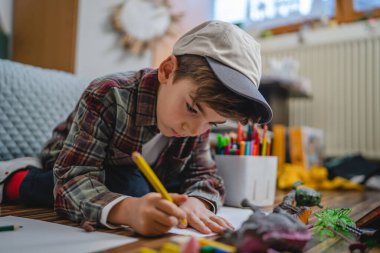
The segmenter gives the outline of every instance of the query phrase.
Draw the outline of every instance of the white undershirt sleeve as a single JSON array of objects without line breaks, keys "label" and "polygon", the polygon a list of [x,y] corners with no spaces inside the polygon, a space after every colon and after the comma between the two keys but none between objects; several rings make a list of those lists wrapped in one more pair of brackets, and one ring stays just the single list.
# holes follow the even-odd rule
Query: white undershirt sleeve
[{"label": "white undershirt sleeve", "polygon": [[111,229],[116,229],[121,227],[125,227],[126,226],[117,225],[113,225],[107,222],[108,217],[109,213],[114,206],[129,196],[120,196],[112,201],[103,208],[102,210],[100,223],[105,226]]}]

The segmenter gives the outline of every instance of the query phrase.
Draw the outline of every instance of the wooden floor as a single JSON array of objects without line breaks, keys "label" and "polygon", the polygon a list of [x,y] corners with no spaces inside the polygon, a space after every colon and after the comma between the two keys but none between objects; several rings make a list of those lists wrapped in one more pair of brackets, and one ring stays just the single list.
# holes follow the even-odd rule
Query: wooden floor
[{"label": "wooden floor", "polygon": [[[355,221],[362,217],[367,212],[380,205],[380,191],[367,191],[362,192],[354,191],[331,191],[323,192],[322,203],[325,207],[334,208],[343,207],[352,208],[353,210],[349,217]],[[51,209],[39,208],[29,208],[19,205],[12,205],[6,204],[0,206],[0,216],[5,216],[10,215],[36,219],[72,226],[78,226],[78,225],[65,219],[58,217]],[[120,235],[135,236],[139,238],[139,241],[106,251],[108,252],[118,253],[123,252],[139,252],[139,247],[144,246],[158,249],[163,243],[169,240],[172,235],[168,235],[158,238],[143,238],[136,235],[129,231],[121,230],[98,229],[98,231],[114,233]],[[309,242],[305,248],[305,252],[310,253],[317,253],[321,252],[325,253],[342,252],[342,253],[349,252],[348,245],[345,241],[336,238],[324,240],[322,243],[315,237]],[[277,192],[276,203],[280,202],[284,193],[282,192]],[[380,248],[373,248],[368,251],[372,253],[380,253]],[[270,211],[272,208],[266,208],[265,211]],[[311,219],[311,223],[315,220]]]}]

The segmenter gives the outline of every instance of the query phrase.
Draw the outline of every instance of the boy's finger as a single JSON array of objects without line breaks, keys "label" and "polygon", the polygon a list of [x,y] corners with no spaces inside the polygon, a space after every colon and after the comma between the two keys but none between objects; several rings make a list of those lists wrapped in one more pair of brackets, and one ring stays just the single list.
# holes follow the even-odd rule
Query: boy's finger
[{"label": "boy's finger", "polygon": [[[183,194],[171,193],[171,197],[172,197],[174,203],[178,206],[179,206],[183,203],[188,200],[188,196]],[[179,218],[180,222],[181,223],[183,227],[187,227],[187,221],[188,223],[185,212],[181,209],[181,211],[184,213],[179,216],[176,216]]]},{"label": "boy's finger", "polygon": [[183,202],[187,201],[188,197],[187,195],[182,194],[170,193],[171,196],[175,204],[178,205],[182,204]]},{"label": "boy's finger", "polygon": [[186,213],[180,208],[177,205],[166,200],[162,200],[162,201],[157,202],[156,207],[157,209],[166,214],[172,216],[176,217],[179,219],[186,219]]},{"label": "boy's finger", "polygon": [[156,209],[152,214],[154,216],[153,219],[156,222],[162,225],[167,227],[171,227],[176,226],[179,222],[177,217],[173,216],[161,211],[161,210]]},{"label": "boy's finger", "polygon": [[222,226],[208,218],[203,218],[205,219],[201,219],[204,224],[210,229],[212,229],[210,230],[217,233],[221,233],[224,232],[225,228],[225,227]]},{"label": "boy's finger", "polygon": [[215,216],[211,216],[210,219],[215,222],[221,226],[223,226],[225,228],[229,228],[233,230],[235,229],[233,225],[225,219],[222,217],[214,215]]},{"label": "boy's finger", "polygon": [[210,234],[212,232],[196,215],[192,214],[188,216],[189,224],[195,229],[200,232],[204,234]]},{"label": "boy's finger", "polygon": [[154,231],[156,235],[161,235],[159,234],[167,233],[171,228],[171,227],[164,225],[156,221],[152,224],[153,226],[152,230]]},{"label": "boy's finger", "polygon": [[188,227],[188,223],[186,222],[179,222],[177,226],[179,228],[184,229]]}]

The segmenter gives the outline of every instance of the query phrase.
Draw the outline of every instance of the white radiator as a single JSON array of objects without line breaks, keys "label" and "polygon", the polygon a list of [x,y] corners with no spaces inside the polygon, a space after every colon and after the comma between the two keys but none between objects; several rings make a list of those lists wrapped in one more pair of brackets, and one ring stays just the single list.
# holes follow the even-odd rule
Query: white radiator
[{"label": "white radiator", "polygon": [[339,156],[359,152],[368,158],[379,159],[380,153],[380,36],[372,36],[371,38],[359,39],[314,45],[305,45],[295,48],[263,52],[263,66],[267,65],[269,59],[274,58],[280,59],[286,57],[291,57],[299,61],[300,65],[299,74],[310,79],[312,87],[312,99],[300,99],[294,98],[289,100],[289,125],[294,126],[304,125],[319,128],[324,130],[325,150],[326,156]]}]

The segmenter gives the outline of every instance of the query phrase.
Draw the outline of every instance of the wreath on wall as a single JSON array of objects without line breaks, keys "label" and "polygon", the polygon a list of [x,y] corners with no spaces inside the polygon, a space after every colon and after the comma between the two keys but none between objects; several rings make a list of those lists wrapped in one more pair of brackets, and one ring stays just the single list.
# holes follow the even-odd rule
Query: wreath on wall
[{"label": "wreath on wall", "polygon": [[116,7],[112,16],[112,21],[113,27],[121,34],[121,44],[133,53],[139,55],[142,53],[154,43],[166,36],[175,34],[179,22],[183,14],[175,14],[171,13],[171,6],[168,0],[126,0]]}]

